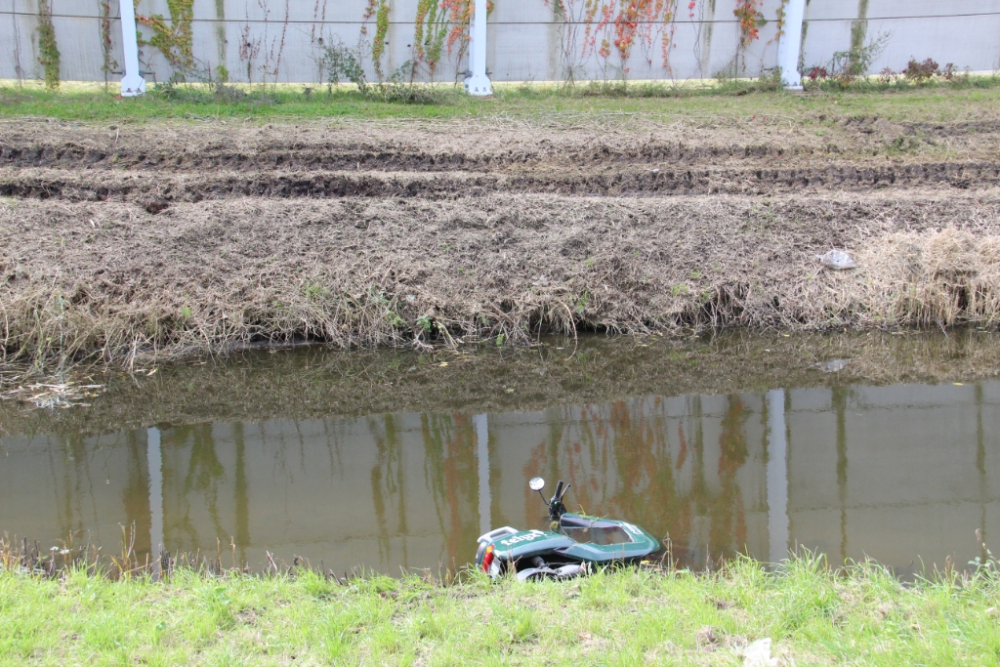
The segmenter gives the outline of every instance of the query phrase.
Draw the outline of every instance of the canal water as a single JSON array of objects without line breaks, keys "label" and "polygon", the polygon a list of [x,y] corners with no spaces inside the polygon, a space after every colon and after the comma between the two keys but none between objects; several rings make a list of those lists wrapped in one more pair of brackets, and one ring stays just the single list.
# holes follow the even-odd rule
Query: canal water
[{"label": "canal water", "polygon": [[773,563],[799,547],[826,553],[832,563],[872,558],[906,575],[950,562],[962,566],[981,554],[975,531],[1000,546],[1000,378],[1000,347],[993,336],[968,332],[944,336],[729,337],[675,341],[656,339],[549,339],[534,350],[478,349],[462,353],[336,352],[314,348],[242,354],[225,360],[159,367],[149,364],[131,374],[98,374],[107,391],[84,405],[56,408],[0,403],[0,531],[49,545],[91,543],[116,554],[125,528],[133,529],[139,554],[157,551],[231,553],[257,570],[266,566],[266,551],[287,562],[297,555],[339,572],[361,569],[397,574],[402,569],[453,570],[474,558],[477,536],[497,526],[543,527],[545,507],[526,481],[536,475],[569,482],[568,507],[631,521],[668,540],[678,563],[694,567],[742,552]]}]

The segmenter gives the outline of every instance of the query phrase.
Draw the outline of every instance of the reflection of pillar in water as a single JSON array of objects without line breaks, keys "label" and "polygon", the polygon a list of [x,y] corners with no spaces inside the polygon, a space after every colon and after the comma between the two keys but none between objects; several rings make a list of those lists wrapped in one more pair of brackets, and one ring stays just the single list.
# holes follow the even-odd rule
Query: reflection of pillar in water
[{"label": "reflection of pillar in water", "polygon": [[236,448],[234,498],[235,506],[236,532],[233,541],[239,551],[240,564],[246,563],[246,550],[250,543],[249,528],[249,510],[248,487],[245,463],[245,442],[244,425],[241,421],[232,426],[232,435]]},{"label": "reflection of pillar in water", "polygon": [[490,531],[490,515],[491,503],[489,481],[488,418],[486,414],[473,415],[473,420],[476,430],[477,442],[478,486],[480,525],[480,533],[483,534]]},{"label": "reflection of pillar in water", "polygon": [[837,465],[836,472],[837,476],[838,496],[840,507],[840,520],[841,534],[840,557],[841,561],[846,560],[848,552],[847,509],[847,477],[848,465],[846,435],[846,417],[847,391],[845,387],[836,386],[831,388],[832,406],[836,414],[836,421],[837,429],[836,433]]},{"label": "reflection of pillar in water", "polygon": [[157,427],[152,427],[147,430],[147,457],[149,484],[150,532],[150,546],[151,554],[155,559],[163,545],[163,506],[161,434]]},{"label": "reflection of pillar in water", "polygon": [[776,563],[788,557],[789,521],[787,509],[788,501],[788,477],[784,390],[779,389],[768,392],[768,430],[769,438],[767,472],[768,531],[769,535],[769,561]]},{"label": "reflection of pillar in water", "polygon": [[[986,457],[985,436],[983,422],[983,390],[982,383],[975,383],[975,398],[977,413],[977,444],[976,465],[979,481],[979,491],[981,510],[980,526],[981,534],[981,540],[985,543],[987,536],[986,530],[987,514],[986,510],[988,493],[988,482],[986,474],[985,457]],[[979,557],[984,560],[989,556],[983,546]]]}]

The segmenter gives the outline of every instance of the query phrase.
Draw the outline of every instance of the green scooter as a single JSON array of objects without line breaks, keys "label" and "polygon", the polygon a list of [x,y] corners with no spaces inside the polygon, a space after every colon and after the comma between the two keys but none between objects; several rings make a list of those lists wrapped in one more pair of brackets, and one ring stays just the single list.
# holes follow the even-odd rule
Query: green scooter
[{"label": "green scooter", "polygon": [[550,530],[520,530],[507,526],[493,530],[479,537],[476,566],[494,579],[511,574],[521,581],[544,579],[564,580],[588,574],[596,567],[639,562],[661,549],[660,541],[638,526],[625,521],[591,517],[579,514],[567,513],[563,500],[570,486],[559,481],[551,499],[547,501],[541,491],[545,484],[541,476],[529,480],[529,488],[539,493],[549,510]]}]

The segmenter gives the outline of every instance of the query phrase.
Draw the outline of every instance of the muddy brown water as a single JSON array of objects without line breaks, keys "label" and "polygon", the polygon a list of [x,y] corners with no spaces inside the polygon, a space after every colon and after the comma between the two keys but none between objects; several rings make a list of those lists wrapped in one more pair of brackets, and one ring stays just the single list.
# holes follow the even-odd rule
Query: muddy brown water
[{"label": "muddy brown water", "polygon": [[551,340],[535,350],[479,349],[464,353],[337,352],[316,348],[246,353],[223,361],[143,369],[131,376],[101,375],[109,390],[88,405],[55,410],[0,404],[0,530],[38,540],[43,549],[70,539],[118,552],[123,526],[134,526],[136,549],[215,552],[219,543],[258,570],[266,564],[265,550],[288,562],[296,555],[340,572],[360,568],[394,574],[402,568],[442,570],[470,562],[478,535],[498,526],[544,527],[544,507],[526,483],[533,475],[570,482],[569,508],[629,520],[670,541],[679,562],[694,567],[741,552],[773,562],[799,546],[822,552],[834,563],[871,557],[905,574],[949,562],[961,565],[980,555],[975,530],[995,544],[1000,530],[1000,344],[994,335],[967,332],[942,335],[767,337],[728,336],[684,341],[644,338]]}]

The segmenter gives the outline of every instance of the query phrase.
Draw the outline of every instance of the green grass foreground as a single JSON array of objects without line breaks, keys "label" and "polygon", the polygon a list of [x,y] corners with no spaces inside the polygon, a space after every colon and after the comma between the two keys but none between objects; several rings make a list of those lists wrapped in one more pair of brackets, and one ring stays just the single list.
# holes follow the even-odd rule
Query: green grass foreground
[{"label": "green grass foreground", "polygon": [[117,582],[75,571],[56,581],[0,571],[0,664],[5,665],[419,665],[741,665],[746,644],[767,637],[778,665],[1000,665],[1000,576],[991,568],[972,578],[944,577],[904,585],[879,566],[859,565],[834,574],[819,559],[795,558],[777,575],[746,558],[729,564],[723,572],[711,575],[626,570],[563,583],[491,583],[478,576],[449,587],[415,578],[368,577],[341,584],[312,573],[270,577],[230,574],[218,578],[182,570],[164,584],[141,578]]},{"label": "green grass foreground", "polygon": [[[472,98],[452,84],[395,85],[365,96],[352,85],[292,84],[219,85],[205,84],[151,84],[146,96],[122,99],[113,85],[68,82],[56,91],[31,83],[0,82],[0,118],[42,117],[78,121],[146,121],[160,119],[200,120],[223,119],[276,121],[343,118],[376,119],[491,119],[501,116],[587,121],[577,114],[622,114],[656,118],[680,115],[745,116],[751,113],[792,118],[826,115],[873,115],[888,119],[915,120],[956,120],[972,110],[1000,103],[1000,75],[976,75],[915,85],[903,81],[884,85],[861,79],[845,86],[811,83],[807,93],[786,93],[774,79],[738,79],[698,82],[587,82],[575,84],[495,84],[492,98]],[[404,101],[415,96],[417,104]]]}]

